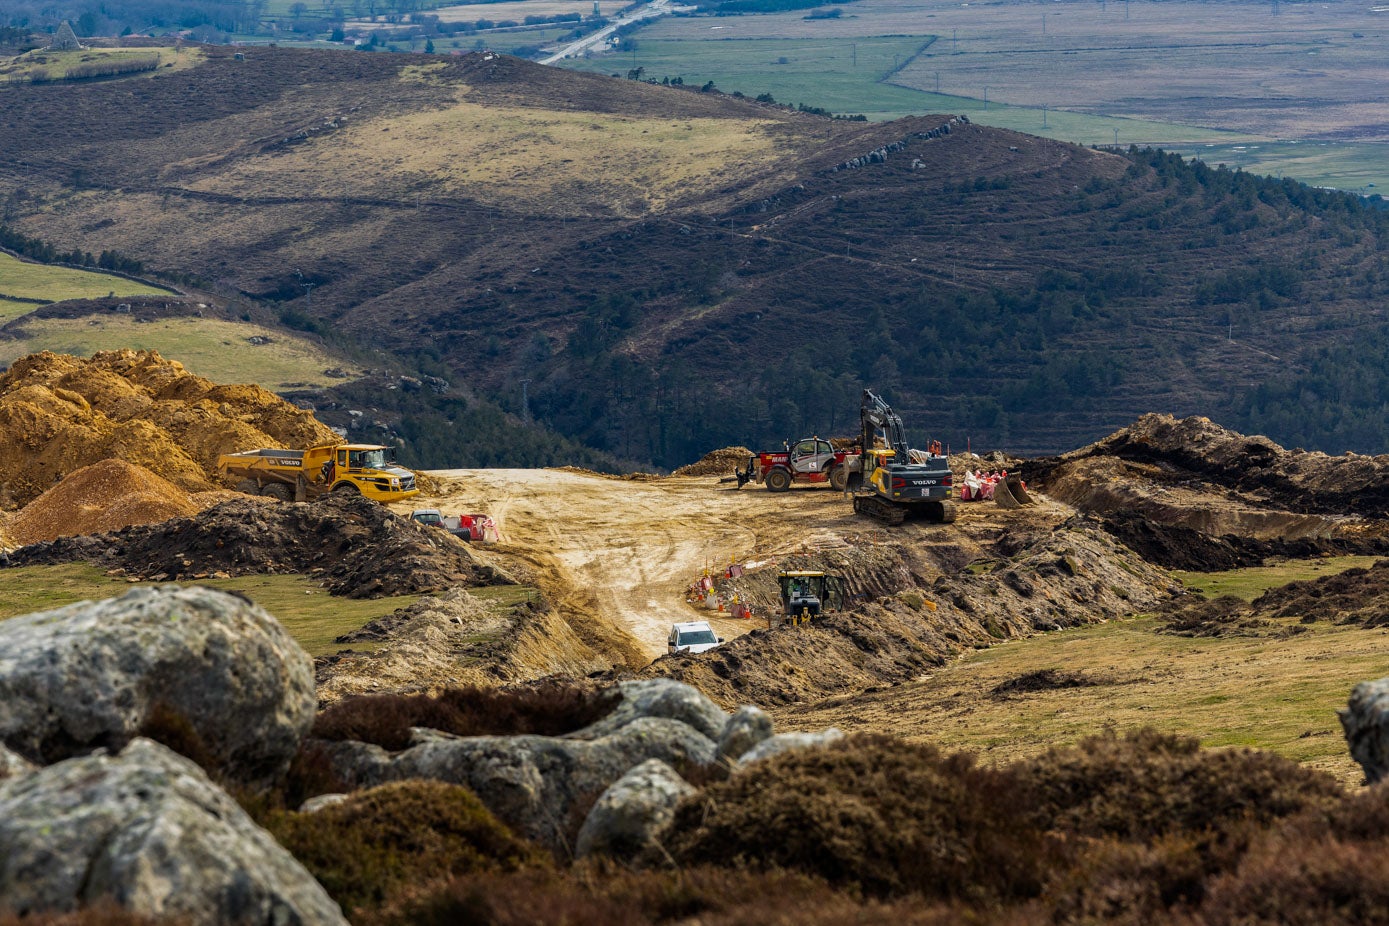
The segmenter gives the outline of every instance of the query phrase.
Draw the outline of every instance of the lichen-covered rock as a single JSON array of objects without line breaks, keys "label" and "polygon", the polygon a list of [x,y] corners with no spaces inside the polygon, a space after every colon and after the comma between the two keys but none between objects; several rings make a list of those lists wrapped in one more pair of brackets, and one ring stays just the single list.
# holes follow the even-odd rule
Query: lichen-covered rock
[{"label": "lichen-covered rock", "polygon": [[1389,770],[1389,677],[1357,684],[1352,691],[1347,708],[1338,712],[1352,758],[1362,766],[1368,782],[1372,784],[1381,780]]},{"label": "lichen-covered rock", "polygon": [[16,753],[0,745],[0,779],[12,778],[27,774],[35,770],[35,765]]},{"label": "lichen-covered rock", "polygon": [[412,777],[438,780],[468,786],[495,815],[515,831],[554,850],[567,850],[579,821],[573,819],[575,805],[593,799],[636,766],[649,759],[659,759],[671,766],[706,765],[715,760],[715,742],[683,722],[660,717],[637,717],[605,736],[589,740],[534,735],[458,737],[433,731],[416,735],[417,744],[394,756],[371,744],[341,742],[326,745],[335,774],[352,785],[371,786]]},{"label": "lichen-covered rock", "polygon": [[210,761],[231,778],[253,784],[270,779],[284,770],[312,722],[316,706],[312,661],[271,615],[243,598],[206,588],[137,588],[116,599],[83,603],[0,622],[0,742],[25,756],[49,763],[102,748],[118,748],[152,722],[187,726]]},{"label": "lichen-covered rock", "polygon": [[0,781],[0,912],[30,913],[73,910],[105,899],[140,915],[175,918],[200,926],[260,926],[271,923],[332,926],[346,923],[337,905],[301,865],[260,828],[194,764],[151,740],[136,738],[117,756],[99,755],[70,759],[18,778]]},{"label": "lichen-covered rock", "polygon": [[669,824],[680,801],[697,791],[673,769],[659,759],[651,759],[633,768],[604,792],[589,813],[578,835],[575,853],[580,858],[597,853],[622,858],[634,857],[652,844],[659,833]]},{"label": "lichen-covered rock", "polygon": [[682,722],[693,728],[711,740],[718,741],[729,716],[698,689],[685,683],[663,678],[621,682],[618,686],[622,694],[622,700],[611,714],[594,724],[568,736],[577,739],[594,739],[608,735],[639,718],[665,718]]},{"label": "lichen-covered rock", "polygon": [[807,733],[797,732],[776,734],[762,741],[742,756],[739,760],[739,765],[747,765],[790,750],[814,748],[826,746],[844,739],[844,734],[836,728],[831,727],[822,731]]},{"label": "lichen-covered rock", "polygon": [[747,705],[740,708],[730,717],[718,742],[718,758],[730,762],[736,761],[746,753],[773,735],[773,723],[771,718],[766,712],[755,706]]}]

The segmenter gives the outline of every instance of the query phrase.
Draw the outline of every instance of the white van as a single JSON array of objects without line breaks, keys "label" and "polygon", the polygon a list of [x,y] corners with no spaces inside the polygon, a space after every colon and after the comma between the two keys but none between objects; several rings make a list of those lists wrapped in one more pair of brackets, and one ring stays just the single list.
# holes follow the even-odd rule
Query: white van
[{"label": "white van", "polygon": [[668,640],[668,653],[682,652],[701,653],[714,648],[725,641],[721,638],[717,638],[708,622],[704,621],[673,623]]}]

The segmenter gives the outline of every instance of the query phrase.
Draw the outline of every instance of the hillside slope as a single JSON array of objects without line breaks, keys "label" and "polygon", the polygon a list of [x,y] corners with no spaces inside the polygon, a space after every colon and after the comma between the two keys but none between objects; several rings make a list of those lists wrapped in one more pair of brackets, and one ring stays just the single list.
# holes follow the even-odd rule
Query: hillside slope
[{"label": "hillside slope", "polygon": [[[0,187],[11,221],[26,234],[91,250],[106,248],[264,300],[292,324],[321,324],[430,368],[444,367],[500,401],[600,450],[673,467],[712,447],[852,427],[862,385],[884,390],[918,433],[1035,453],[1076,446],[1150,410],[1211,414],[1290,443],[1379,450],[1385,425],[1354,406],[1372,405],[1383,366],[1386,220],[1350,197],[1188,164],[1154,153],[1112,154],[969,124],[943,114],[874,125],[835,120],[709,93],[560,71],[489,53],[446,58],[256,48],[237,61],[230,49],[207,48],[203,65],[140,81],[7,88],[5,108],[15,130],[0,137]],[[529,379],[529,409],[520,409],[518,379]],[[1306,414],[1307,395],[1336,411]]]}]

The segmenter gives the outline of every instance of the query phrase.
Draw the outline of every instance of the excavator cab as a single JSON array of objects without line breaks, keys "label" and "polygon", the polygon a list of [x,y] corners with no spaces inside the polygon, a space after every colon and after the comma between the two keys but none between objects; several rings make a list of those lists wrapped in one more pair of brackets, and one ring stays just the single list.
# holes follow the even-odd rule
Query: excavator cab
[{"label": "excavator cab", "polygon": [[802,571],[779,572],[778,579],[781,592],[782,610],[781,623],[795,625],[805,623],[821,614],[825,610],[834,610],[842,607],[843,599],[840,577],[828,575],[822,571]]}]

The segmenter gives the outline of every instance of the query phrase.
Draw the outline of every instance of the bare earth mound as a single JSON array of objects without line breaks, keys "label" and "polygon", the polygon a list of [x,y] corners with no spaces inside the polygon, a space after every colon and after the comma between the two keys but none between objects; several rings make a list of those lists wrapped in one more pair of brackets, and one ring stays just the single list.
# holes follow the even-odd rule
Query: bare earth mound
[{"label": "bare earth mound", "polygon": [[745,465],[752,453],[748,448],[740,446],[724,448],[707,453],[698,461],[674,470],[673,476],[695,476],[728,475]]},{"label": "bare earth mound", "polygon": [[455,587],[508,584],[511,580],[475,560],[467,547],[446,532],[409,522],[366,498],[333,496],[311,504],[264,504],[250,499],[225,502],[190,518],[180,518],[153,525],[132,527],[113,534],[63,538],[22,548],[10,556],[14,566],[86,561],[146,580],[173,581],[228,575],[304,573],[321,577],[329,593],[359,599],[432,592]]},{"label": "bare earth mound", "polygon": [[200,509],[183,490],[146,469],[120,460],[106,460],[75,471],[17,513],[9,523],[9,533],[14,544],[25,545],[65,536],[111,532],[133,525],[154,523],[195,514]]},{"label": "bare earth mound", "polygon": [[1149,414],[1101,441],[1064,455],[1025,463],[1022,475],[1053,498],[1105,519],[1106,528],[1151,561],[1173,568],[1216,570],[1255,563],[1270,555],[1297,556],[1323,552],[1372,554],[1384,552],[1389,529],[1384,517],[1389,501],[1389,456],[1332,455],[1283,448],[1262,436],[1244,436],[1198,416],[1179,420],[1169,415]]},{"label": "bare earth mound", "polygon": [[101,351],[88,360],[45,352],[20,359],[0,379],[0,430],[7,438],[0,446],[0,508],[26,505],[72,471],[114,457],[143,467],[186,491],[195,492],[215,488],[215,462],[220,453],[266,446],[301,448],[334,439],[334,434],[307,412],[254,385],[218,385],[187,372],[180,363],[163,359],[156,351]]}]

